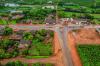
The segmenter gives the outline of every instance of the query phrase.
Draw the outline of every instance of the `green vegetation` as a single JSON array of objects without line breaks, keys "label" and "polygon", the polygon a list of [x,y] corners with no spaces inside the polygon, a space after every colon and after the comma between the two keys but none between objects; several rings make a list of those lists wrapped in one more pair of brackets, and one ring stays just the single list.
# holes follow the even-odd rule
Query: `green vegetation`
[{"label": "green vegetation", "polygon": [[1,0],[0,2],[3,3],[15,3],[23,5],[33,5],[38,4],[39,5],[48,4],[49,1],[52,1],[52,4],[57,4],[55,3],[59,0],[27,0],[21,1],[23,0],[16,0],[18,1],[14,0],[3,0],[5,1]]},{"label": "green vegetation", "polygon": [[14,62],[9,62],[4,65],[5,64],[1,64],[0,66],[28,66],[28,64],[27,63],[23,63],[19,61],[14,61],[16,62],[12,61]]},{"label": "green vegetation", "polygon": [[0,19],[0,24],[3,25],[7,25],[7,21],[2,19]]},{"label": "green vegetation", "polygon": [[35,9],[34,8],[29,11],[24,12],[24,13],[26,17],[24,18],[29,19],[30,18],[34,20],[42,20],[40,19],[44,20],[45,18],[45,16],[46,18],[48,14],[53,13],[53,10],[51,9],[43,9],[41,8]]},{"label": "green vegetation", "polygon": [[[51,54],[52,56],[52,51],[53,53],[52,48],[52,43],[51,45],[52,41],[50,38],[51,37],[53,37],[52,34],[49,34],[53,32],[49,32],[43,29],[44,30],[36,31],[34,37],[33,35],[34,38],[32,40],[32,45],[31,46],[27,51],[26,55],[29,55],[25,57],[28,58],[46,58],[50,56]],[[47,40],[46,36],[49,35],[48,37],[49,41],[45,43],[46,38]],[[25,51],[26,53],[26,50]]]},{"label": "green vegetation", "polygon": [[43,58],[49,58],[49,56],[26,56],[27,59],[29,59],[36,58],[34,59]]},{"label": "green vegetation", "polygon": [[100,6],[99,3],[100,5],[100,1],[98,0],[61,0],[59,4],[61,4],[70,5],[67,3],[72,3],[74,5],[78,4],[78,5],[91,7],[96,7]]},{"label": "green vegetation", "polygon": [[[15,41],[10,40],[6,39],[4,40],[0,40],[0,59],[8,58],[15,57],[18,55],[18,51],[16,51],[17,49],[18,43]],[[9,46],[11,49],[11,47],[15,47],[15,50],[14,48],[12,52],[6,50],[9,50]]]},{"label": "green vegetation", "polygon": [[93,14],[91,13],[100,14],[100,8],[94,8],[88,7],[77,5],[66,5],[68,6],[64,5],[66,6],[59,6],[58,9],[60,10],[64,10],[69,12],[73,12],[86,13],[90,13]]},{"label": "green vegetation", "polygon": [[9,62],[3,66],[28,66],[28,64],[20,62],[21,61],[18,61],[14,62]]},{"label": "green vegetation", "polygon": [[0,24],[4,25],[9,24],[15,24],[20,23],[27,24],[31,23],[36,24],[45,24],[46,22],[45,23],[45,18],[48,17],[49,14],[51,14],[55,13],[55,10],[53,9],[47,8],[43,9],[43,7],[46,5],[41,6],[43,5],[20,5],[22,6],[14,7],[1,7],[0,12]]},{"label": "green vegetation", "polygon": [[78,45],[77,48],[77,50],[79,54],[83,64],[83,66],[100,66],[100,45]]},{"label": "green vegetation", "polygon": [[92,24],[100,24],[100,19],[99,21],[100,17],[100,4],[99,6],[100,2],[100,1],[96,0],[60,0],[59,4],[58,5],[58,16],[62,18],[71,18],[84,19],[89,19],[90,22],[92,22]]},{"label": "green vegetation", "polygon": [[11,35],[13,33],[13,29],[8,27],[5,27],[3,33],[3,35]]},{"label": "green vegetation", "polygon": [[[63,11],[58,11],[59,18],[60,17],[73,17],[73,14],[75,14],[77,18],[81,16],[84,16],[86,14],[84,13],[71,12]],[[96,19],[99,19],[100,17],[99,15],[100,15],[100,14],[90,14],[92,16]]]},{"label": "green vegetation", "polygon": [[53,64],[49,63],[44,64],[42,63],[35,63],[31,66],[55,66]]},{"label": "green vegetation", "polygon": [[31,64],[25,63],[23,63],[19,61],[12,61],[14,62],[9,62],[4,65],[2,64],[0,64],[0,66],[54,66],[54,64],[50,63],[38,63],[40,62]]},{"label": "green vegetation", "polygon": [[94,24],[98,24],[96,25],[100,24],[100,20],[98,20],[94,19],[92,22]]},{"label": "green vegetation", "polygon": [[[2,29],[3,33],[1,36],[3,37],[2,40],[0,38],[0,59],[8,58],[17,57],[15,56],[20,56],[20,55],[26,58],[30,58],[28,59],[35,58],[47,58],[53,54],[52,44],[53,38],[53,31],[46,30],[42,29],[43,30],[34,31],[34,30],[29,32],[25,32],[13,33],[12,29],[8,27],[4,27],[6,28]],[[19,39],[17,38],[13,38],[9,37],[13,35],[10,34],[14,34],[15,36],[18,35],[22,38]],[[20,48],[21,46],[21,50]]]}]

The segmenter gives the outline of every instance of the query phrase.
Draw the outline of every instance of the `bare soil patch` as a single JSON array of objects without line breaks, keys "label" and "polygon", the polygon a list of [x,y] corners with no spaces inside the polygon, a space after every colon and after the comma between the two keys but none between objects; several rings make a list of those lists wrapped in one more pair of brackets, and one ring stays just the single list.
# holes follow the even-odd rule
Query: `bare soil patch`
[{"label": "bare soil patch", "polygon": [[56,62],[56,66],[64,66],[63,59],[63,55],[61,50],[60,43],[58,37],[58,35],[55,31],[54,38],[54,54],[57,59]]},{"label": "bare soil patch", "polygon": [[82,66],[82,63],[80,59],[79,55],[77,51],[76,45],[79,44],[100,44],[100,36],[98,32],[94,29],[79,29],[81,30],[72,31],[74,32],[70,31],[68,34],[68,38],[69,46],[71,53],[73,61],[75,66]]},{"label": "bare soil patch", "polygon": [[67,36],[68,40],[69,47],[71,54],[73,60],[74,66],[82,66],[79,56],[77,52],[76,46],[76,42],[74,38],[74,37],[70,31],[68,34],[68,38]]},{"label": "bare soil patch", "polygon": [[77,43],[80,44],[100,44],[100,36],[98,32],[94,29],[81,29],[77,31],[76,30],[74,37],[75,38]]}]

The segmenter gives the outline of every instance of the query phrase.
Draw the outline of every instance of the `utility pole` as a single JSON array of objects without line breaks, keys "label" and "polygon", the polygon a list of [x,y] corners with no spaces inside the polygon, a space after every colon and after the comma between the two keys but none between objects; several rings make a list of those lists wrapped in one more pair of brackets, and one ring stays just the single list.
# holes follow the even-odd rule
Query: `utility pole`
[{"label": "utility pole", "polygon": [[60,22],[59,21],[58,14],[58,7],[60,0],[57,0],[56,9],[56,23]]}]

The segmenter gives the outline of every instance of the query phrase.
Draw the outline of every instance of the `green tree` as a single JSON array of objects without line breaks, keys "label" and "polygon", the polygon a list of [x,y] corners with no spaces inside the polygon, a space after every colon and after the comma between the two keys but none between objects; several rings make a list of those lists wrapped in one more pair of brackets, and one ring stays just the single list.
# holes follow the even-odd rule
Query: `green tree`
[{"label": "green tree", "polygon": [[29,53],[28,54],[28,49],[25,50],[21,53],[24,55],[28,55]]},{"label": "green tree", "polygon": [[23,63],[19,62],[21,61],[17,61],[15,62],[9,62],[4,66],[24,66]]},{"label": "green tree", "polygon": [[13,29],[8,27],[5,27],[4,30],[3,34],[6,35],[11,35],[13,33]]},{"label": "green tree", "polygon": [[32,40],[33,39],[33,35],[31,33],[27,32],[25,34],[24,32],[23,38],[26,40]]},{"label": "green tree", "polygon": [[43,29],[36,32],[42,36],[46,36],[47,34],[47,30]]},{"label": "green tree", "polygon": [[41,66],[43,64],[39,63],[35,63],[31,66]]},{"label": "green tree", "polygon": [[38,33],[35,35],[35,39],[39,41],[43,41],[45,37],[41,35]]},{"label": "green tree", "polygon": [[5,39],[5,40],[0,41],[0,45],[2,48],[7,50],[9,47],[16,46],[17,48],[18,44],[17,46],[18,43],[12,40]]}]

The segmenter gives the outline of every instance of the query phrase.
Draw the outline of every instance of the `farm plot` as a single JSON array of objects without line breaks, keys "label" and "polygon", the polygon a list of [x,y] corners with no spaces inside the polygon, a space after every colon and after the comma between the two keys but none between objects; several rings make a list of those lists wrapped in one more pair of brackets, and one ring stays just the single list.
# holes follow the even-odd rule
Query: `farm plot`
[{"label": "farm plot", "polygon": [[77,50],[80,56],[81,60],[83,64],[83,66],[100,66],[100,45],[78,45],[77,48]]}]

